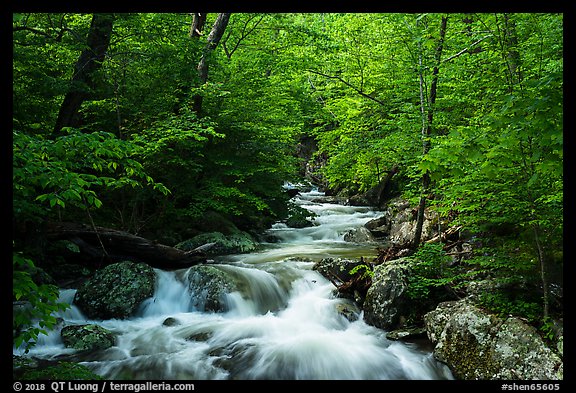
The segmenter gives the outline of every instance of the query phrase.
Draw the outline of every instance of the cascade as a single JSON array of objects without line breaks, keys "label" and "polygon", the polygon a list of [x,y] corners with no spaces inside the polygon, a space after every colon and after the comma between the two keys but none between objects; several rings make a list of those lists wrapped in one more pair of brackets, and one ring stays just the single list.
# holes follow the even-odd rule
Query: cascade
[{"label": "cascade", "polygon": [[[375,255],[374,245],[344,242],[344,234],[349,230],[359,227],[380,213],[367,207],[347,206],[321,201],[322,193],[315,190],[297,196],[294,202],[315,213],[314,226],[306,228],[288,228],[284,223],[277,223],[268,231],[280,241],[262,245],[262,249],[252,253],[227,256],[215,259],[211,265],[232,276],[242,289],[226,294],[226,312],[208,312],[193,306],[187,278],[191,268],[172,271],[156,270],[156,289],[153,297],[143,302],[136,314],[129,319],[89,321],[75,306],[57,316],[65,321],[38,342],[28,355],[46,359],[55,359],[74,354],[74,350],[65,348],[58,334],[63,324],[96,323],[112,331],[117,337],[115,345],[109,349],[87,354],[76,354],[76,359],[107,379],[234,380],[274,379],[343,380],[362,380],[453,379],[448,368],[434,359],[431,352],[414,344],[386,339],[386,332],[365,323],[360,312],[355,319],[347,319],[340,311],[342,306],[354,307],[349,300],[335,297],[333,284],[312,268],[315,262],[327,257],[369,258]],[[72,303],[75,290],[62,290],[61,300]],[[168,317],[177,323],[166,324]]]}]

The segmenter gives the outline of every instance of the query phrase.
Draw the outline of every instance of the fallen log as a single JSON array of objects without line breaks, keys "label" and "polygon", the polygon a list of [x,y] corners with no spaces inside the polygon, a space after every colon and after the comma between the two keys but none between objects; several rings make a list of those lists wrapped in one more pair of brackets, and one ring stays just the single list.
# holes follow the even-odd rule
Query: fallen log
[{"label": "fallen log", "polygon": [[204,251],[211,247],[210,243],[189,251],[185,251],[140,237],[127,232],[110,228],[65,222],[52,222],[47,225],[46,233],[48,240],[68,240],[76,244],[79,248],[81,256],[88,263],[92,262],[97,265],[108,264],[124,260],[129,260],[146,263],[153,267],[165,270],[173,270],[207,262]]}]

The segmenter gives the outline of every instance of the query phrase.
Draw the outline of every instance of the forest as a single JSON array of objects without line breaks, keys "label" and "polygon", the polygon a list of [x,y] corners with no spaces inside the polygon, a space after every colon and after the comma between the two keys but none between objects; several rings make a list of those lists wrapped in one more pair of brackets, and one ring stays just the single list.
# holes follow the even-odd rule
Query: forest
[{"label": "forest", "polygon": [[[298,212],[283,185],[308,181],[331,195],[350,197],[373,190],[385,179],[393,179],[395,192],[408,199],[415,210],[416,230],[413,252],[423,249],[420,234],[425,209],[433,209],[450,226],[482,243],[468,265],[507,282],[529,282],[539,296],[517,293],[512,298],[493,292],[485,305],[498,313],[518,315],[534,324],[546,336],[554,322],[563,318],[563,13],[13,13],[13,53],[12,190],[13,202],[13,300],[31,302],[32,311],[13,317],[14,346],[31,345],[58,321],[51,314],[64,306],[58,302],[58,287],[38,279],[37,268],[48,270],[63,261],[51,235],[60,228],[110,229],[171,247],[195,235],[212,230],[216,222],[229,221],[242,231],[258,234]],[[446,282],[450,276],[429,277]]]}]

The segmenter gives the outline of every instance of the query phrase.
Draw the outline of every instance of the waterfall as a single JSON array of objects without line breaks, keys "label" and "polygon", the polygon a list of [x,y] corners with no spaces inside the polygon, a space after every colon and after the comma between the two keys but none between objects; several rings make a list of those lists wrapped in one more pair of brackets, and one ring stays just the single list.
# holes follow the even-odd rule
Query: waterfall
[{"label": "waterfall", "polygon": [[156,289],[153,297],[143,302],[140,307],[138,314],[144,317],[148,317],[158,315],[164,315],[168,314],[186,312],[190,311],[190,302],[191,304],[190,294],[184,278],[173,272],[164,271],[159,269],[155,269],[156,277]]},{"label": "waterfall", "polygon": [[[374,252],[374,245],[348,243],[343,240],[343,234],[378,216],[378,212],[368,208],[339,205],[316,200],[324,194],[313,191],[298,196],[295,202],[316,214],[314,227],[294,229],[279,222],[269,230],[280,242],[265,244],[260,251],[216,258],[211,265],[233,279],[236,289],[226,294],[224,312],[209,312],[193,307],[189,279],[193,267],[174,271],[156,270],[156,287],[153,296],[143,302],[134,317],[120,320],[88,321],[73,304],[74,290],[63,290],[60,298],[73,306],[61,315],[65,323],[96,323],[113,332],[117,339],[113,348],[79,356],[82,363],[107,379],[235,380],[278,379],[295,380],[366,380],[453,379],[447,367],[436,361],[430,352],[412,344],[386,339],[386,332],[365,323],[360,312],[350,300],[336,297],[333,285],[313,268],[314,263],[325,257],[365,257]],[[62,346],[58,327],[29,352],[32,356],[51,358],[75,352]],[[350,309],[355,317],[341,311]]]}]

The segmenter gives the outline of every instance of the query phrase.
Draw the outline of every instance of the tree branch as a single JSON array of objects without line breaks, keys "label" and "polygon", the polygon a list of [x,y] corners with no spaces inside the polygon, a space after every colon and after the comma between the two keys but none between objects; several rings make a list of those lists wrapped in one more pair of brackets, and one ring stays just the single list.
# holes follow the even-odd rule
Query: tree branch
[{"label": "tree branch", "polygon": [[222,43],[224,49],[229,60],[233,54],[239,47],[241,42],[253,32],[262,21],[266,15],[261,15],[252,28],[248,28],[248,23],[257,17],[250,17],[245,23],[242,29],[241,34],[233,48],[229,52],[226,45],[227,39]]},{"label": "tree branch", "polygon": [[[322,97],[323,96],[319,95],[320,100],[322,103],[334,118],[337,120],[337,116],[328,108],[326,103]],[[309,76],[308,75],[308,80],[313,90],[317,90]]]},{"label": "tree branch", "polygon": [[330,79],[335,79],[339,81],[352,89],[362,96],[384,106],[385,104],[384,102],[377,99],[365,93],[351,84],[341,78],[341,77],[337,76],[329,75],[322,73],[321,72],[309,69],[308,71],[318,75],[323,76]]},{"label": "tree branch", "polygon": [[468,47],[457,53],[447,58],[442,61],[444,63],[449,61],[465,53],[469,52],[471,48],[475,46],[487,38],[492,37],[492,34],[485,36],[482,38],[478,40],[473,43]]}]

